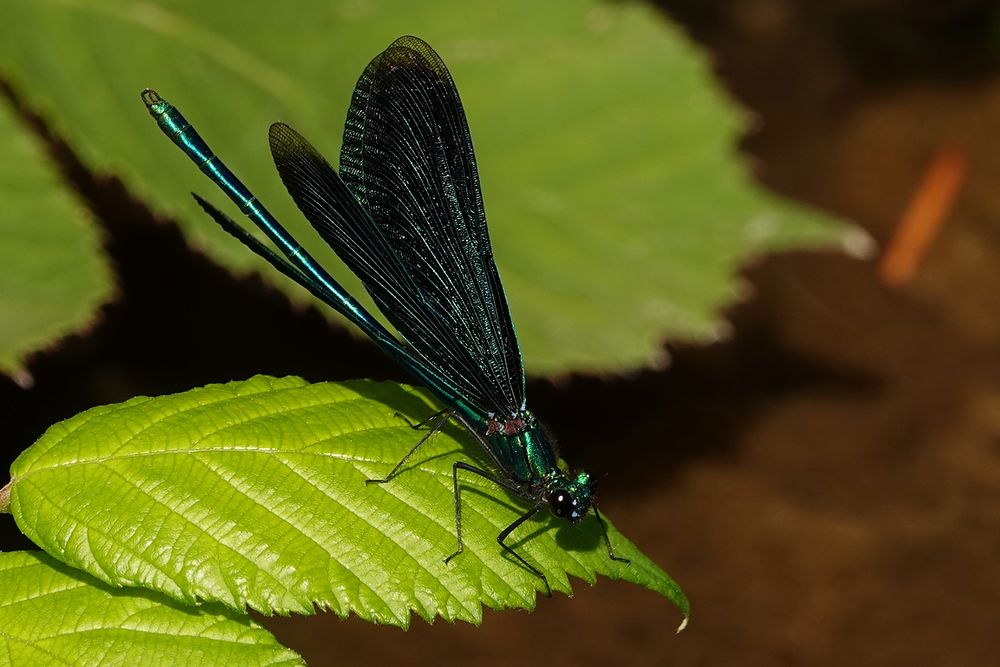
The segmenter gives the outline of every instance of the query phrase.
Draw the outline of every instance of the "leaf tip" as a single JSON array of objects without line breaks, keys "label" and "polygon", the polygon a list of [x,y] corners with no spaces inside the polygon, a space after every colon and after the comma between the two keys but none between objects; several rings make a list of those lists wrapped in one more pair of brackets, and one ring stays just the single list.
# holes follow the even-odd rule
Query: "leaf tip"
[{"label": "leaf tip", "polygon": [[858,227],[851,227],[844,234],[841,240],[841,246],[844,252],[851,258],[864,261],[873,259],[878,253],[878,245],[874,238],[864,230]]},{"label": "leaf tip", "polygon": [[690,619],[690,614],[685,612],[683,619],[677,628],[674,634],[680,634],[684,630],[685,630],[688,624]]}]

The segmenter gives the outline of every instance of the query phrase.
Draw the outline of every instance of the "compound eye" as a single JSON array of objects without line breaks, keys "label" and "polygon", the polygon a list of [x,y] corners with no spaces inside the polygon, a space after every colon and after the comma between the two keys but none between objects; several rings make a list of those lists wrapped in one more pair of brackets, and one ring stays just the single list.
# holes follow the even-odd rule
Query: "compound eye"
[{"label": "compound eye", "polygon": [[575,510],[577,503],[571,494],[563,489],[557,489],[550,497],[549,501],[551,510],[555,516],[562,518],[570,516]]}]

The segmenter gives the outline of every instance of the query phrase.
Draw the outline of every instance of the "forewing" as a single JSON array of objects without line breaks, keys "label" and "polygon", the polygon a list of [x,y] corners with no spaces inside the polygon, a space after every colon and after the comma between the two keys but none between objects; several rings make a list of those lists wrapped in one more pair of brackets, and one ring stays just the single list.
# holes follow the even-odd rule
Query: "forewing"
[{"label": "forewing", "polygon": [[344,183],[371,216],[406,281],[399,280],[393,289],[418,291],[425,308],[424,317],[399,317],[384,308],[385,314],[414,348],[478,387],[478,393],[488,397],[491,411],[506,415],[524,407],[523,366],[508,307],[492,254],[473,148],[465,115],[455,84],[440,57],[426,43],[412,36],[398,39],[368,65],[356,87],[346,122],[340,169]]},{"label": "forewing", "polygon": [[[458,356],[451,356],[450,333],[444,322],[434,317],[419,287],[412,278],[409,267],[404,264],[382,230],[355,199],[334,169],[311,144],[288,125],[276,122],[270,128],[270,146],[277,169],[288,191],[301,211],[321,236],[360,279],[380,309],[410,344],[417,356],[431,368],[436,390],[449,400],[460,399],[483,415],[491,411],[490,398],[473,380],[475,365],[466,353],[457,348]],[[414,344],[406,333],[418,326],[423,335],[420,346]],[[438,350],[435,355],[424,354],[425,348]]]}]

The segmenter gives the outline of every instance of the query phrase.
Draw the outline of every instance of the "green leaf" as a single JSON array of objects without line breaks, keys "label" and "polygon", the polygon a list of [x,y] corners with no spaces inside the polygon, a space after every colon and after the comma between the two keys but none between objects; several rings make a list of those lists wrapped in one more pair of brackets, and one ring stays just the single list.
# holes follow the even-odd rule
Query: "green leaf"
[{"label": "green leaf", "polygon": [[[540,579],[500,552],[495,535],[525,510],[497,487],[475,476],[462,480],[465,551],[446,565],[442,560],[456,548],[451,463],[481,455],[468,436],[451,427],[430,440],[390,484],[366,485],[364,480],[385,476],[421,436],[394,414],[396,409],[418,421],[436,410],[419,392],[399,385],[366,381],[311,385],[298,378],[257,378],[156,398],[135,398],[123,404],[94,408],[52,427],[12,465],[11,510],[22,532],[53,556],[115,585],[148,587],[184,601],[207,600],[268,613],[311,613],[316,605],[382,623],[407,626],[411,610],[423,617],[480,622],[483,606],[533,608]],[[615,552],[632,560],[630,567],[608,559],[594,516],[573,527],[546,516],[517,531],[509,542],[546,574],[553,590],[570,592],[569,574],[593,584],[598,574],[634,582],[669,597],[687,616],[688,604],[675,582],[609,525]]]},{"label": "green leaf", "polygon": [[0,134],[4,139],[0,152],[0,226],[3,230],[0,246],[0,354],[0,373],[16,376],[24,371],[23,364],[26,355],[65,335],[84,327],[95,318],[94,309],[109,297],[111,289],[108,271],[102,260],[96,232],[60,181],[49,159],[28,131],[15,117],[8,105],[0,102]]},{"label": "green leaf", "polygon": [[0,661],[13,667],[47,665],[139,665],[150,664],[191,665],[289,666],[305,664],[294,652],[280,645],[270,633],[247,617],[217,605],[194,608],[183,607],[163,596],[145,591],[116,590],[80,571],[72,569],[44,554],[29,552],[12,552],[0,555]]},{"label": "green leaf", "polygon": [[744,129],[744,116],[718,90],[704,55],[646,3],[516,0],[488,5],[451,0],[428,3],[393,0],[378,3],[314,1],[249,9],[245,2],[65,0],[58,2],[5,3],[0,29],[0,62],[35,107],[41,109],[95,171],[116,171],[157,209],[175,217],[198,246],[237,271],[261,269],[300,299],[305,295],[217,229],[192,202],[188,193],[194,189],[218,204],[229,202],[163,137],[138,100],[138,90],[150,85],[180,107],[215,149],[304,244],[357,295],[368,298],[302,219],[277,179],[266,145],[266,127],[277,118],[291,122],[335,162],[347,106],[356,80],[367,61],[402,33],[420,34],[439,50],[458,82],[474,136],[495,251],[530,372],[556,374],[572,371],[620,371],[662,363],[664,339],[711,341],[726,329],[717,311],[744,291],[733,276],[748,256],[781,249],[844,242],[847,229],[823,214],[781,201],[753,186],[732,145]]}]

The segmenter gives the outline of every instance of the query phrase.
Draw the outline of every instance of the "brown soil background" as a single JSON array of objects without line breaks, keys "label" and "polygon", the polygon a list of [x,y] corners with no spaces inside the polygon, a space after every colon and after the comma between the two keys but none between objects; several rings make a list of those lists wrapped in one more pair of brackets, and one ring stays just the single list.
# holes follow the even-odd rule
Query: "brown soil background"
[{"label": "brown soil background", "polygon": [[[881,243],[889,236],[929,161],[941,145],[959,145],[969,152],[970,176],[946,225],[914,281],[898,291],[880,285],[873,265],[825,252],[766,258],[746,271],[754,297],[732,309],[735,337],[712,347],[672,347],[673,367],[624,379],[575,378],[560,386],[534,381],[531,400],[580,463],[610,473],[602,482],[602,504],[618,526],[683,585],[695,608],[690,628],[675,636],[679,617],[668,603],[645,590],[604,580],[592,588],[577,581],[575,597],[541,598],[536,612],[487,612],[482,627],[416,621],[408,632],[327,616],[266,621],[280,639],[303,654],[311,664],[650,665],[983,665],[1000,663],[1000,279],[1000,9],[992,2],[745,0],[680,0],[662,3],[713,54],[724,86],[761,121],[743,147],[762,181],[774,190],[858,221]],[[113,180],[94,178],[55,140],[56,156],[106,229],[106,244],[117,270],[123,299],[107,307],[95,329],[31,360],[32,388],[0,380],[7,459],[11,460],[50,424],[89,406],[262,372],[319,379],[360,376],[405,379],[369,345],[330,329],[317,312],[293,313],[284,298],[254,280],[238,281],[186,248],[175,228],[158,223]],[[0,549],[30,548],[5,518]]]}]

